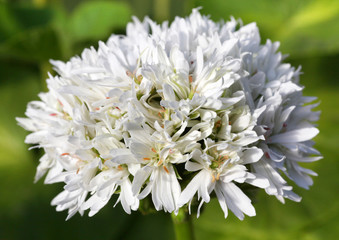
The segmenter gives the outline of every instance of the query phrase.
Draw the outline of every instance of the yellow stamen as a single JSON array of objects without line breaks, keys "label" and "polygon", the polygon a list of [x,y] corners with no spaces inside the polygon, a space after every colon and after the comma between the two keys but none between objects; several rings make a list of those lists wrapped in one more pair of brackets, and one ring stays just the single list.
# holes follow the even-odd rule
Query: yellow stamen
[{"label": "yellow stamen", "polygon": [[139,84],[140,84],[143,78],[142,74],[141,76],[140,74],[136,79],[136,83]]},{"label": "yellow stamen", "polygon": [[193,79],[192,75],[189,75],[189,83],[192,83],[193,81]]},{"label": "yellow stamen", "polygon": [[230,158],[227,156],[219,156],[219,160],[218,158],[219,161],[224,161]]},{"label": "yellow stamen", "polygon": [[134,75],[131,71],[127,70],[126,73],[127,76],[129,77],[133,77]]},{"label": "yellow stamen", "polygon": [[166,166],[163,166],[164,170],[169,174],[169,171]]},{"label": "yellow stamen", "polygon": [[221,120],[220,120],[215,123],[215,127],[219,128],[220,126],[221,128]]},{"label": "yellow stamen", "polygon": [[220,172],[218,172],[216,178],[216,180],[219,180],[220,178]]}]

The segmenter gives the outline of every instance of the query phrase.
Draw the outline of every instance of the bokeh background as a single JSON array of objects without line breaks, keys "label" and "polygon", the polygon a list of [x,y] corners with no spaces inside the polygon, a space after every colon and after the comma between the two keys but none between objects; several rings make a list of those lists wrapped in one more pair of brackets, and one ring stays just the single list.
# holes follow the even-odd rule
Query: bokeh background
[{"label": "bokeh background", "polygon": [[226,220],[216,200],[207,204],[201,217],[194,220],[196,236],[198,240],[209,239],[261,239],[298,239],[303,240],[330,239],[338,239],[339,233],[339,91],[339,0],[286,0],[282,1],[268,0],[129,0],[125,1],[37,0],[0,0],[0,239],[140,239],[175,239],[170,217],[162,212],[145,216],[137,212],[130,215],[125,214],[120,205],[113,209],[113,200],[93,218],[77,215],[65,223],[66,212],[56,212],[49,202],[62,189],[62,185],[43,185],[43,180],[33,185],[33,179],[41,152],[34,150],[28,151],[24,139],[28,133],[16,125],[15,116],[23,117],[28,101],[36,100],[39,92],[46,91],[45,80],[48,71],[52,71],[48,59],[68,60],[71,56],[81,53],[83,48],[92,46],[97,47],[98,40],[107,40],[111,33],[124,34],[126,23],[131,20],[132,14],[142,19],[146,15],[159,22],[167,19],[173,20],[175,16],[187,16],[193,7],[202,6],[201,12],[210,15],[213,20],[229,19],[231,15],[243,19],[244,24],[256,21],[260,29],[263,43],[267,38],[281,42],[281,52],[290,54],[286,61],[297,67],[302,64],[304,74],[301,78],[301,83],[306,86],[304,93],[310,96],[318,96],[321,103],[318,108],[322,113],[319,123],[320,134],[316,138],[316,146],[322,153],[325,159],[307,166],[319,174],[315,179],[315,185],[308,191],[296,187],[295,191],[303,197],[301,204],[289,201],[284,205],[260,191],[255,204],[258,216],[240,221],[231,214]]}]

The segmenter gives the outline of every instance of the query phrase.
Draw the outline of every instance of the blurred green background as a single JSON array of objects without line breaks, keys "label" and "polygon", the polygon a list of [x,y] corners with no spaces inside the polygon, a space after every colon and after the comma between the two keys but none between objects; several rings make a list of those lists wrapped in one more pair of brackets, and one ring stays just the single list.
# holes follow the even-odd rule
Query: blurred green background
[{"label": "blurred green background", "polygon": [[286,61],[295,66],[302,65],[304,73],[301,78],[301,84],[306,85],[305,94],[311,96],[318,96],[321,102],[319,109],[323,112],[319,123],[320,133],[316,138],[316,147],[322,152],[324,160],[307,165],[319,174],[313,187],[308,191],[297,188],[294,190],[304,198],[301,203],[288,202],[284,205],[262,192],[258,193],[256,205],[257,216],[240,221],[231,214],[226,220],[216,200],[206,206],[202,216],[194,222],[197,240],[210,239],[299,239],[303,240],[324,239],[339,239],[339,183],[338,179],[339,165],[339,76],[339,0],[286,0],[282,1],[266,0],[173,0],[84,1],[78,0],[21,0],[12,1],[0,0],[0,239],[175,239],[170,217],[163,213],[144,216],[139,213],[125,214],[120,205],[113,209],[113,200],[93,218],[76,216],[65,223],[67,212],[57,212],[50,205],[51,199],[62,189],[62,185],[43,185],[42,181],[33,185],[33,179],[41,152],[34,150],[28,151],[24,141],[27,132],[18,127],[14,118],[18,116],[23,117],[27,102],[37,99],[37,93],[47,90],[44,82],[48,71],[52,71],[48,59],[68,60],[72,56],[80,53],[83,48],[91,46],[97,47],[98,40],[106,41],[111,33],[123,34],[127,22],[131,20],[132,15],[142,18],[146,15],[159,22],[179,16],[187,16],[193,7],[202,6],[201,12],[210,15],[213,20],[229,19],[231,15],[237,18],[242,18],[244,23],[256,21],[260,29],[263,42],[268,38],[281,42],[281,52],[291,54]]}]

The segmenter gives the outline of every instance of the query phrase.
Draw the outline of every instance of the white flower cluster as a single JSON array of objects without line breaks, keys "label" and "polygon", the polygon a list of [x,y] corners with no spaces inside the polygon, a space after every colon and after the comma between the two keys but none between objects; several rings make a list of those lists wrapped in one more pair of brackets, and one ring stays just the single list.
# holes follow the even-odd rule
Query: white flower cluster
[{"label": "white flower cluster", "polygon": [[89,216],[94,215],[116,194],[124,209],[128,213],[139,208],[139,201],[145,198],[151,199],[156,210],[176,213],[180,207],[191,206],[192,201],[198,202],[198,216],[202,204],[210,201],[210,195],[214,192],[226,217],[230,209],[239,219],[256,214],[250,199],[242,190],[242,186],[261,188],[283,202],[285,197],[298,202],[301,198],[294,193],[282,176],[287,177],[304,189],[313,184],[310,175],[317,175],[310,170],[304,168],[298,164],[321,159],[311,140],[319,132],[314,125],[320,113],[312,111],[314,98],[302,96],[302,88],[298,83],[300,71],[283,62],[284,58],[277,50],[279,45],[268,40],[261,45],[259,32],[255,22],[244,26],[240,22],[233,19],[225,23],[215,23],[195,9],[189,17],[175,19],[171,25],[165,23],[158,25],[146,17],[143,23],[136,19],[127,25],[127,36],[112,35],[106,43],[99,42],[99,49],[85,49],[80,57],[74,57],[69,62],[51,61],[59,76],[50,76],[47,81],[49,92],[38,95],[42,100],[29,103],[26,114],[28,118],[17,118],[18,123],[31,132],[25,142],[43,148],[45,152],[37,169],[36,181],[46,174],[45,183],[65,182],[64,190],[51,201],[58,211],[68,209],[69,217],[89,209]]}]

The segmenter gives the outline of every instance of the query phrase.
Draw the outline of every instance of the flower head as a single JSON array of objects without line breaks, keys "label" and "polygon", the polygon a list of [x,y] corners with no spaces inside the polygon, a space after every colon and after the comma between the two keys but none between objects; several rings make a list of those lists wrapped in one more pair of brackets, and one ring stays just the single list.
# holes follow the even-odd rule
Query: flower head
[{"label": "flower head", "polygon": [[45,183],[65,182],[64,190],[51,202],[60,210],[68,209],[69,217],[89,209],[90,217],[98,212],[116,194],[120,203],[127,213],[137,209],[145,197],[151,199],[155,209],[176,213],[179,208],[191,203],[195,199],[199,200],[198,215],[202,204],[210,201],[210,194],[214,191],[226,218],[229,209],[241,220],[245,215],[254,216],[255,212],[250,199],[242,190],[244,184],[263,189],[283,202],[285,197],[299,202],[300,199],[284,179],[282,173],[302,187],[307,188],[313,183],[310,176],[316,173],[300,166],[298,162],[311,162],[319,159],[319,152],[313,148],[312,138],[319,132],[314,124],[320,114],[311,110],[317,105],[309,103],[315,99],[302,96],[302,88],[298,82],[300,71],[283,62],[283,57],[277,50],[279,45],[268,40],[265,44],[260,44],[260,35],[255,23],[243,26],[240,22],[233,19],[225,23],[215,23],[195,9],[188,18],[176,18],[172,24],[158,25],[146,17],[142,23],[137,19],[128,24],[126,36],[112,35],[106,43],[99,42],[99,49],[85,49],[80,57],[74,57],[67,62],[51,61],[58,75],[47,80],[48,92],[39,95],[41,100],[29,103],[26,113],[27,118],[17,118],[19,124],[31,132],[25,142],[45,149],[37,170],[36,181],[46,174]]}]

